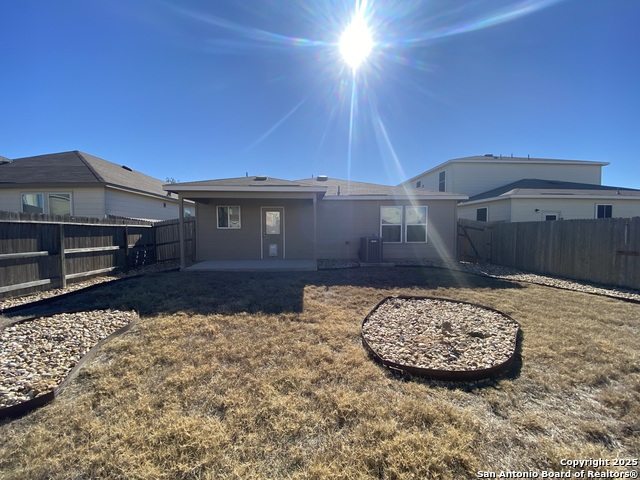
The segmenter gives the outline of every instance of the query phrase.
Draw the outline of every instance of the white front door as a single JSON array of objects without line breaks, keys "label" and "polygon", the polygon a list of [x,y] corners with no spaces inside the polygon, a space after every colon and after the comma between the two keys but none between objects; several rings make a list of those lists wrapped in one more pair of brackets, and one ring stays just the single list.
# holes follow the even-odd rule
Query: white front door
[{"label": "white front door", "polygon": [[262,213],[262,259],[285,259],[284,250],[284,208],[280,207],[261,207]]}]

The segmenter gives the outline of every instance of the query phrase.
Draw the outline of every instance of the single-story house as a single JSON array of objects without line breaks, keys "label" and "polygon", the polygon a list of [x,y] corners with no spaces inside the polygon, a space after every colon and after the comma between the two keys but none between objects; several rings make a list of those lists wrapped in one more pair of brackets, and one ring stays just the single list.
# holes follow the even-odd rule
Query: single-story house
[{"label": "single-story house", "polygon": [[536,179],[523,179],[471,197],[458,205],[458,218],[486,221],[524,222],[529,221],[572,219],[587,219],[640,216],[640,190],[594,184],[575,183],[563,181]]},{"label": "single-story house", "polygon": [[[65,152],[13,159],[0,158],[0,211],[78,216],[82,217],[105,218],[111,215],[138,219],[157,220],[175,219],[179,217],[177,196],[163,189],[163,181],[144,174],[124,165],[119,165],[79,151]],[[191,214],[192,205],[186,204],[187,214]]]},{"label": "single-story house", "polygon": [[258,176],[168,184],[163,187],[168,192],[178,193],[180,201],[189,200],[195,202],[197,225],[196,232],[196,261],[235,260],[275,260],[358,259],[363,238],[383,238],[383,260],[388,261],[411,258],[455,259],[457,234],[456,229],[457,202],[469,198],[463,195],[334,179],[322,176],[294,181]]}]

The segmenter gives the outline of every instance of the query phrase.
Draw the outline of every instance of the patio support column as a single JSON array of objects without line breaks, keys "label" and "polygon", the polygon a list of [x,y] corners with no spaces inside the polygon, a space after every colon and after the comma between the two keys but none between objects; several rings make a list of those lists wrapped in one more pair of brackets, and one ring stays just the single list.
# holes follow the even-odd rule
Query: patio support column
[{"label": "patio support column", "polygon": [[317,260],[317,195],[313,193],[313,259],[315,263]]},{"label": "patio support column", "polygon": [[179,200],[179,238],[180,260],[180,271],[184,270],[186,267],[185,249],[184,226],[184,203],[183,199],[182,194],[178,194]]}]

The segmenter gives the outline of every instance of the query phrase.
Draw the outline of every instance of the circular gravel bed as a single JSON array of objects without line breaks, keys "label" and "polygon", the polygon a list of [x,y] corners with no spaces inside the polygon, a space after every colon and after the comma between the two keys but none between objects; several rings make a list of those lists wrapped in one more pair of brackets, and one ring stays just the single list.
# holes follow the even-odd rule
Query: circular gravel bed
[{"label": "circular gravel bed", "polygon": [[418,297],[388,297],[376,306],[365,319],[362,326],[362,337],[365,345],[375,357],[387,366],[403,370],[410,373],[444,379],[477,379],[489,377],[508,369],[515,353],[519,324],[510,317],[495,310],[468,303],[442,299]]},{"label": "circular gravel bed", "polygon": [[133,311],[105,310],[97,310],[72,313],[66,313],[20,322],[0,330],[0,409],[29,401],[54,390],[67,376],[82,357],[100,341],[137,319],[137,313]]}]

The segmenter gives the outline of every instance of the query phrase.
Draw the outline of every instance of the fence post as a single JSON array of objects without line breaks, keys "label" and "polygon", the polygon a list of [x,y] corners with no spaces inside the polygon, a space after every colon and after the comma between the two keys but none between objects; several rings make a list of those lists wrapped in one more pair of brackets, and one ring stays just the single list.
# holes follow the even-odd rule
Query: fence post
[{"label": "fence post", "polygon": [[129,268],[129,232],[128,227],[126,224],[123,228],[124,232],[123,231],[124,241],[124,269],[126,272]]},{"label": "fence post", "polygon": [[66,279],[66,273],[65,250],[65,240],[64,223],[59,223],[59,262],[60,280],[61,288],[65,288],[67,286]]}]

